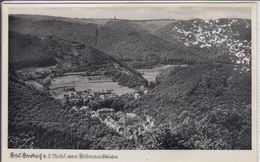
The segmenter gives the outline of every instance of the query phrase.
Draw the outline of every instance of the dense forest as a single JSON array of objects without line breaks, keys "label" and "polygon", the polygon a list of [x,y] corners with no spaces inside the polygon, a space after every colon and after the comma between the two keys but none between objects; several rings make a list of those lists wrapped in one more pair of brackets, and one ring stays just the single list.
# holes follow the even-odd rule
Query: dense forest
[{"label": "dense forest", "polygon": [[[8,119],[8,148],[68,149],[112,149],[116,150],[127,149],[172,149],[225,150],[229,149],[247,150],[252,148],[251,129],[252,122],[251,95],[252,88],[251,61],[251,21],[244,19],[229,19],[207,20],[194,19],[186,21],[170,20],[164,20],[162,25],[155,21],[137,21],[110,19],[95,21],[88,19],[75,19],[29,15],[11,15],[9,21],[9,50]],[[93,100],[86,105],[94,111],[104,108],[112,108],[115,112],[134,113],[143,118],[148,115],[155,120],[155,128],[144,133],[139,136],[140,140],[127,139],[113,129],[101,122],[99,118],[90,116],[85,113],[73,111],[74,102],[62,102],[58,99],[54,99],[48,90],[51,83],[57,76],[61,76],[67,72],[82,72],[88,76],[101,76],[108,77],[122,85],[134,89],[138,97],[133,94],[126,94],[113,98],[101,99],[93,95]],[[146,80],[137,70],[143,68],[152,68],[159,65],[175,65],[159,73],[154,82]],[[45,88],[41,89],[27,82],[34,82]]]},{"label": "dense forest", "polygon": [[41,41],[41,39],[35,36],[24,36],[20,34],[13,32],[9,32],[9,51],[10,55],[9,56],[10,58],[9,65],[15,68],[32,67],[36,67],[49,66],[56,65],[57,62],[54,57],[45,51],[44,48],[47,44],[45,41]]},{"label": "dense forest", "polygon": [[181,133],[187,128],[187,134],[182,134],[182,137],[186,143],[192,148],[203,149],[219,149],[223,148],[236,149],[251,149],[251,123],[251,73],[242,73],[237,71],[229,70],[231,65],[226,65],[210,62],[206,62],[202,65],[198,65],[191,67],[178,67],[167,70],[158,77],[157,78],[157,85],[142,98],[145,103],[149,102],[149,104],[144,104],[133,111],[140,114],[145,113],[155,117],[155,118],[158,123],[164,121],[171,121],[172,125],[172,129],[168,130],[175,135]]},{"label": "dense forest", "polygon": [[66,148],[83,149],[129,149],[134,148],[134,144],[121,136],[113,130],[107,127],[97,119],[90,118],[84,114],[74,113],[69,106],[67,107],[61,104],[57,101],[46,94],[42,93],[35,89],[27,87],[23,84],[18,82],[13,78],[9,85],[9,107],[8,111],[9,117],[9,143],[11,148],[27,148],[29,145],[32,148],[44,148],[48,149],[59,148],[68,149]]}]

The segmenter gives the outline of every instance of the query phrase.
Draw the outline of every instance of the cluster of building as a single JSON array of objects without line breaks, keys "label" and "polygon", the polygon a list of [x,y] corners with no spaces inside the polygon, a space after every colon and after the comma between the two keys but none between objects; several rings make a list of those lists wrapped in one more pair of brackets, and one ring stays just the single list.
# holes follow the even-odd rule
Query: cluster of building
[{"label": "cluster of building", "polygon": [[[83,106],[88,104],[86,103],[90,103],[94,100],[105,100],[115,98],[119,97],[118,96],[118,95],[114,93],[112,93],[112,90],[106,89],[105,89],[98,91],[93,91],[90,89],[82,91],[76,91],[74,87],[69,87],[71,88],[65,88],[63,89],[64,93],[63,98],[60,100],[64,105],[65,103],[73,106]],[[140,86],[137,92],[135,92],[132,94],[128,94],[128,95],[133,97],[137,100],[138,99],[143,95],[141,94],[146,94],[148,90],[142,86]]]},{"label": "cluster of building", "polygon": [[87,105],[87,103],[91,102],[95,99],[99,99],[104,100],[111,98],[115,98],[119,96],[111,92],[111,90],[106,89],[95,92],[90,89],[89,90],[79,91],[73,91],[72,92],[73,88],[67,88],[63,90],[66,92],[66,93],[61,101],[63,102],[61,103],[67,103],[76,106],[80,106]]},{"label": "cluster of building", "polygon": [[[113,129],[121,135],[128,139],[133,140],[138,143],[142,143],[142,139],[144,135],[147,131],[151,131],[154,127],[154,119],[147,115],[142,116],[144,117],[140,117],[133,113],[124,113],[121,111],[116,112],[113,108],[105,108],[99,109],[95,111],[90,107],[86,106],[88,102],[92,102],[94,99],[105,100],[110,98],[114,98],[119,97],[110,91],[112,90],[105,89],[95,92],[90,89],[82,91],[76,91],[75,88],[67,88],[63,90],[66,92],[63,99],[63,102],[69,102],[72,107],[71,110],[77,113],[82,113],[94,118],[94,117],[99,118],[99,120],[107,126]],[[147,93],[147,89],[145,87],[141,86],[138,91],[132,94],[127,95],[133,95],[134,98],[137,99],[143,94]]]},{"label": "cluster of building", "polygon": [[133,140],[138,143],[142,143],[142,138],[147,131],[152,131],[155,127],[154,123],[155,121],[152,117],[148,115],[143,115],[145,116],[141,117],[133,113],[124,113],[120,111],[119,112],[115,112],[115,110],[111,108],[103,108],[96,111],[92,111],[88,106],[76,107],[78,106],[73,106],[72,109],[77,112],[81,112],[94,118],[95,117],[99,118],[99,120],[107,126],[113,129],[123,136],[128,139]]},{"label": "cluster of building", "polygon": [[151,131],[154,127],[154,120],[151,116],[145,115],[144,117],[140,117],[137,115],[133,113],[124,113],[120,111],[115,113],[113,109],[105,108],[104,108],[94,112],[96,113],[91,116],[99,117],[99,119],[109,127],[113,128],[113,129],[126,138],[131,140],[132,138],[135,142],[142,143],[142,138],[147,131]]}]

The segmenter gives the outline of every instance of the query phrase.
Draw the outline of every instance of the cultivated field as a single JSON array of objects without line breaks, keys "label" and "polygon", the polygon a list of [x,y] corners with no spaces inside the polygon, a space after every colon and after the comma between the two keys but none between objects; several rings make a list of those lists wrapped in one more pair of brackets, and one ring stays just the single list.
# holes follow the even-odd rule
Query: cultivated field
[{"label": "cultivated field", "polygon": [[63,98],[64,94],[69,94],[73,92],[67,91],[69,92],[65,92],[64,89],[65,88],[75,87],[75,90],[78,91],[82,91],[90,89],[93,91],[100,91],[106,89],[114,90],[112,92],[118,95],[126,94],[128,93],[132,93],[136,90],[123,86],[119,85],[117,82],[113,82],[112,79],[111,79],[107,77],[106,79],[102,78],[101,80],[89,80],[88,77],[90,76],[71,75],[73,73],[70,73],[70,75],[66,76],[57,77],[53,79],[50,86],[51,92],[53,92],[53,97],[59,99]]}]

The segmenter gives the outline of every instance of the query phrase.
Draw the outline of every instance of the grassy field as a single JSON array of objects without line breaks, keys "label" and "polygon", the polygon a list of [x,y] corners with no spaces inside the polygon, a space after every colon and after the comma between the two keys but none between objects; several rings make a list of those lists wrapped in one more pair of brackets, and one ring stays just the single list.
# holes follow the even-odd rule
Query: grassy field
[{"label": "grassy field", "polygon": [[165,65],[161,66],[157,66],[151,69],[137,69],[137,71],[141,73],[143,77],[149,81],[155,81],[156,78],[162,71],[174,66],[177,66],[175,65]]}]

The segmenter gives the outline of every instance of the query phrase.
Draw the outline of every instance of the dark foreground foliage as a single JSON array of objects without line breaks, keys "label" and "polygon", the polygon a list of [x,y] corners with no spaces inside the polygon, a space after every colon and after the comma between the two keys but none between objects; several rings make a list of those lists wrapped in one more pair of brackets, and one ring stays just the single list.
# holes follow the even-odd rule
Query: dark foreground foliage
[{"label": "dark foreground foliage", "polygon": [[70,107],[64,107],[56,100],[48,96],[48,94],[42,93],[35,89],[29,88],[22,84],[17,82],[9,82],[9,105],[8,114],[9,122],[8,126],[9,132],[9,148],[44,148],[49,149],[60,148],[64,149],[68,148],[72,149],[73,148],[78,149],[82,148],[89,149],[128,149],[135,148],[133,142],[126,139],[110,128],[101,123],[98,119],[88,117],[88,116],[70,111]]}]

